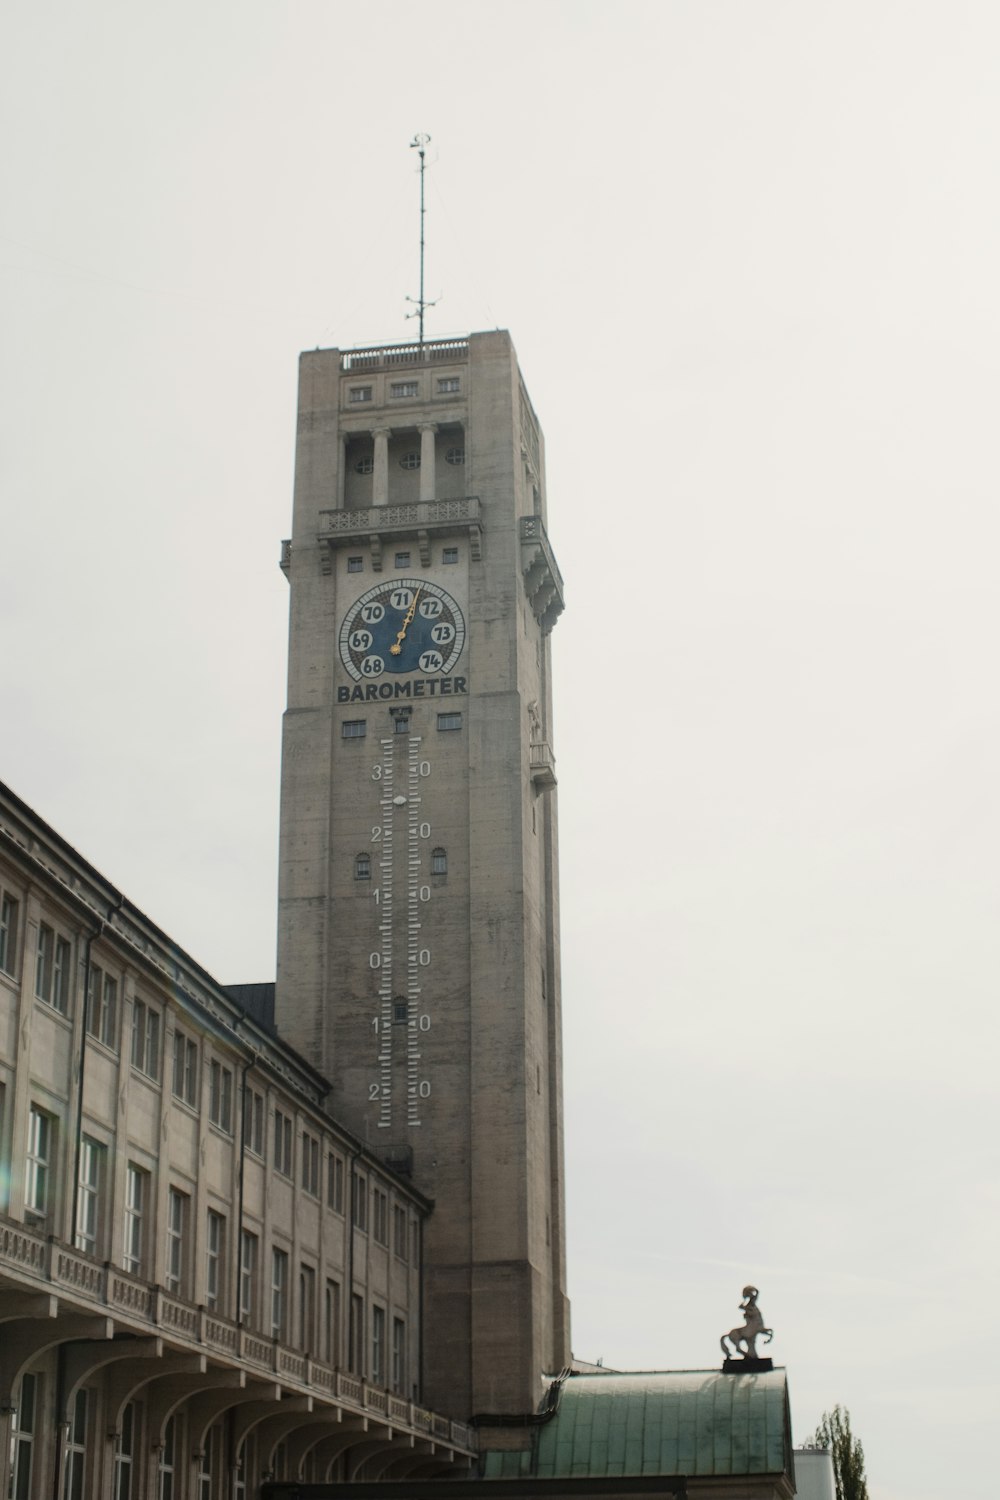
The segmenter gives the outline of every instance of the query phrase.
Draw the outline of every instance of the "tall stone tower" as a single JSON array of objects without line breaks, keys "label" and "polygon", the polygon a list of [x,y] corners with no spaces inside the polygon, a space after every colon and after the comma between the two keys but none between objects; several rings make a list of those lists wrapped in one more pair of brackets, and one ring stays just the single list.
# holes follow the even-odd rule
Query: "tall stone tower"
[{"label": "tall stone tower", "polygon": [[496,331],[454,341],[304,354],[301,360],[293,534],[284,559],[291,585],[288,703],[284,722],[276,1020],[283,1035],[333,1080],[332,1111],[388,1160],[408,1171],[435,1205],[425,1237],[423,1399],[454,1416],[535,1409],[542,1375],[569,1362],[565,1277],[556,795],[552,747],[549,632],[562,607],[562,581],[547,539],[543,441],[507,332]]}]

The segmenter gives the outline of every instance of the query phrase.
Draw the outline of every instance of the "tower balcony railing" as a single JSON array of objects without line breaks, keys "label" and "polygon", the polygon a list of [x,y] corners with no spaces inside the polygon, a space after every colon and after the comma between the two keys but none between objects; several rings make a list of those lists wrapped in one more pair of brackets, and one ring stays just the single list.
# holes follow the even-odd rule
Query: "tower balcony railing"
[{"label": "tower balcony railing", "polygon": [[345,543],[368,546],[371,552],[373,568],[380,572],[382,543],[385,539],[417,541],[422,565],[430,564],[430,539],[432,535],[464,534],[469,537],[472,557],[477,560],[481,557],[481,509],[478,495],[448,499],[421,501],[410,504],[373,505],[362,509],[327,509],[320,512],[322,530],[319,541],[326,546],[329,559],[335,546]]},{"label": "tower balcony railing", "polygon": [[374,346],[343,352],[341,359],[341,368],[344,372],[419,365],[446,361],[465,361],[468,357],[468,339],[451,339],[385,346]]},{"label": "tower balcony railing", "polygon": [[133,1334],[156,1333],[168,1341],[175,1352],[195,1351],[243,1368],[247,1374],[276,1378],[295,1395],[307,1395],[353,1412],[377,1414],[414,1435],[433,1434],[469,1456],[476,1451],[475,1431],[358,1376],[319,1361],[308,1352],[288,1346],[111,1265],[91,1258],[55,1238],[0,1215],[0,1291],[25,1293],[45,1289],[57,1292],[62,1313],[91,1313],[98,1310],[122,1323],[122,1331]]}]

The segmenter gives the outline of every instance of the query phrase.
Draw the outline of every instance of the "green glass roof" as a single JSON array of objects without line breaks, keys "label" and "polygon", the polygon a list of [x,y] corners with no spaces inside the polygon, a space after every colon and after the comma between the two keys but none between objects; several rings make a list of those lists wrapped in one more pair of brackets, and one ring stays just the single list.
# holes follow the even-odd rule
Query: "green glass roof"
[{"label": "green glass roof", "polygon": [[720,1370],[573,1375],[563,1382],[557,1413],[549,1422],[525,1430],[530,1447],[513,1452],[491,1452],[486,1455],[485,1478],[537,1478],[754,1474],[787,1472],[791,1470],[790,1425],[784,1369],[754,1374],[723,1374]]}]

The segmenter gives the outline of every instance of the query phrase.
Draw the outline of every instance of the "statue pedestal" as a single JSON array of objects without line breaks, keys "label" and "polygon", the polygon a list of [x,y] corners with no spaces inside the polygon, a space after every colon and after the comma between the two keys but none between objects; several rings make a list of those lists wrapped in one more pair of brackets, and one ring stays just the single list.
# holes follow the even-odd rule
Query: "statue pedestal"
[{"label": "statue pedestal", "polygon": [[773,1370],[773,1360],[769,1358],[752,1358],[746,1357],[732,1358],[726,1357],[722,1367],[723,1373],[743,1374],[748,1373],[760,1373]]}]

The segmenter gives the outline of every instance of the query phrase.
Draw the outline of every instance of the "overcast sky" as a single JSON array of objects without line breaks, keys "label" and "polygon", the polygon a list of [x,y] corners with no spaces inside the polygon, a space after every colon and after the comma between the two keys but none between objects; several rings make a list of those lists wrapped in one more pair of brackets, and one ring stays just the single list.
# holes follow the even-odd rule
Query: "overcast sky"
[{"label": "overcast sky", "polygon": [[224,983],[273,977],[279,746],[288,600],[277,552],[289,529],[298,351],[410,337],[405,296],[417,293],[416,131],[428,131],[428,335],[509,327],[548,443],[549,532],[567,583],[567,609],[554,634],[562,860],[570,1279],[576,1354],[622,1368],[714,1366],[745,1280],[758,1284],[776,1361],[788,1366],[797,1441],[836,1400],[850,1407],[877,1500],[986,1500],[995,1487],[997,1194],[998,550],[1000,15],[994,0],[695,0],[452,2],[25,0],[11,6],[0,50],[3,520],[0,559],[2,777]]}]

